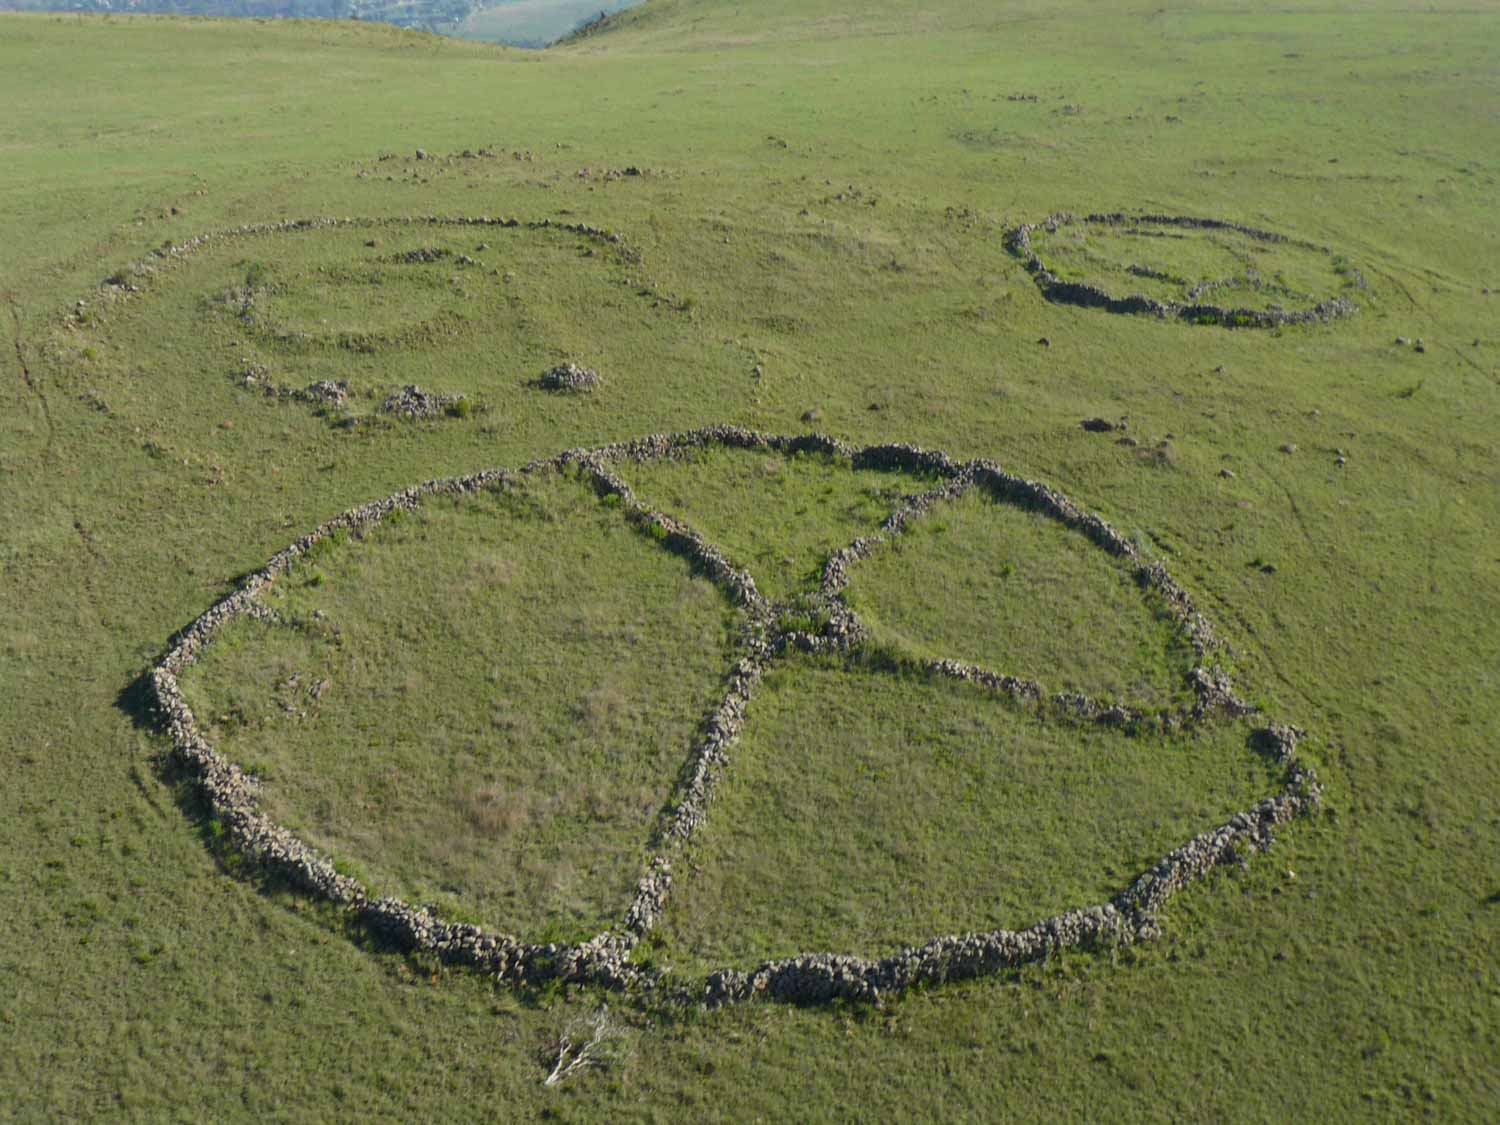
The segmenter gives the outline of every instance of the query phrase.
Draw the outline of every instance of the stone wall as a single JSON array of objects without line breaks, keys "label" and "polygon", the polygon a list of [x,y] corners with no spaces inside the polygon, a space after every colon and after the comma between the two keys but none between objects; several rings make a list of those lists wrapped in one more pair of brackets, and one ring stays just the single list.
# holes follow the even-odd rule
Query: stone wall
[{"label": "stone wall", "polygon": [[[1235,308],[1192,300],[1188,302],[1163,301],[1143,295],[1114,295],[1092,285],[1064,280],[1051,271],[1032,248],[1031,234],[1040,228],[1052,231],[1076,222],[1113,226],[1136,224],[1233,231],[1262,242],[1289,244],[1328,253],[1326,248],[1278,234],[1222,220],[1176,216],[1112,212],[1090,214],[1079,220],[1067,213],[1058,213],[1038,224],[1022,224],[1006,234],[1005,244],[1023,263],[1048,301],[1123,314],[1175,317],[1196,323],[1235,327],[1267,327],[1326,322],[1357,312],[1357,305],[1338,295],[1308,308],[1297,310]],[[1230,278],[1196,287],[1194,293],[1231,285]]]},{"label": "stone wall", "polygon": [[[159,724],[237,851],[260,868],[349,911],[373,933],[407,951],[421,951],[519,984],[558,980],[653,992],[665,1000],[715,1005],[757,997],[803,1002],[845,999],[875,1000],[908,987],[999,972],[1063,949],[1138,940],[1156,934],[1156,914],[1172,895],[1222,864],[1269,847],[1275,828],[1319,803],[1317,778],[1296,759],[1297,729],[1271,723],[1256,742],[1282,768],[1283,790],[1165,856],[1110,902],[1058,915],[1023,930],[938,937],[888,958],[869,960],[829,952],[765,962],[750,970],[723,969],[685,987],[630,960],[634,948],[664,915],[671,891],[673,863],[706,820],[764,671],[790,651],[847,652],[859,649],[867,632],[843,597],[851,568],[939,505],[980,487],[999,500],[1046,514],[1132,565],[1139,585],[1166,608],[1198,657],[1190,677],[1197,703],[1166,721],[1174,726],[1251,713],[1214,659],[1221,645],[1211,626],[1161,565],[1141,559],[1133,544],[1104,521],[1043,483],[1011,475],[989,460],[958,462],[944,453],[898,444],[858,448],[824,435],[779,436],[722,426],[561,453],[514,470],[493,469],[463,477],[429,481],[341,514],[289,545],[173,638],[149,676]],[[713,580],[743,613],[724,695],[703,721],[671,801],[653,833],[651,858],[619,925],[585,942],[537,944],[453,922],[389,897],[378,898],[260,811],[256,782],[204,740],[177,679],[231,619],[268,613],[257,597],[317,543],[336,532],[362,532],[395,511],[415,508],[432,495],[462,495],[545,471],[579,471],[600,496],[615,497],[624,518]],[[676,457],[707,447],[818,453],[855,467],[922,474],[938,483],[900,501],[878,530],[830,554],[812,598],[824,621],[816,635],[800,628],[808,602],[774,603],[761,594],[751,576],[689,526],[640,502],[615,465]],[[1048,695],[1033,681],[941,658],[921,669],[1004,695],[1019,706],[1045,708],[1057,720],[1147,729],[1140,715],[1109,701],[1073,694]]]}]

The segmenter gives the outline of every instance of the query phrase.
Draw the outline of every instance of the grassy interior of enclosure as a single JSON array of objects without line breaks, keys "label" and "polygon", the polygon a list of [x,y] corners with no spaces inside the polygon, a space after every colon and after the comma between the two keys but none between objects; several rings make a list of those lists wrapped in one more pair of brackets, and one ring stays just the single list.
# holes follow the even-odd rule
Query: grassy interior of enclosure
[{"label": "grassy interior of enclosure", "polygon": [[1140,294],[1164,301],[1197,302],[1249,308],[1314,304],[1357,287],[1356,277],[1346,258],[1292,241],[1276,242],[1262,240],[1231,230],[1185,228],[1148,224],[1118,226],[1077,222],[1059,226],[1055,232],[1041,227],[1030,236],[1033,250],[1055,274],[1069,281],[1087,283],[1118,297]]},{"label": "grassy interior of enclosure", "polygon": [[975,489],[939,506],[853,568],[846,599],[872,629],[876,641],[908,655],[955,659],[1039,682],[1047,691],[1078,692],[1144,709],[1189,705],[1193,696],[1186,677],[1194,662],[1193,650],[1157,600],[1136,585],[1130,567],[1050,517],[993,499],[987,492]]},{"label": "grassy interior of enclosure", "polygon": [[[131,278],[146,290],[126,299],[96,298],[59,334],[57,346],[82,360],[100,401],[123,406],[134,393],[159,401],[161,386],[148,375],[163,368],[188,366],[205,384],[233,385],[248,367],[264,369],[260,383],[240,393],[261,396],[267,382],[292,391],[322,380],[349,382],[352,414],[370,414],[389,391],[407,384],[472,398],[492,426],[506,426],[515,415],[589,410],[586,403],[546,403],[536,381],[547,369],[568,359],[599,369],[607,408],[614,413],[722,373],[728,350],[707,344],[678,300],[652,290],[650,280],[622,248],[563,231],[417,224],[411,226],[336,228],[231,237],[203,248],[155,274]],[[655,359],[645,379],[639,357],[649,350]]]},{"label": "grassy interior of enclosure", "polygon": [[219,751],[263,779],[267,814],[383,892],[534,940],[580,940],[619,922],[646,860],[648,838],[727,668],[727,604],[718,590],[600,504],[583,484],[549,472],[459,500],[431,499],[415,512],[390,516],[364,538],[323,544],[263,596],[279,621],[239,620],[184,677],[186,696]]},{"label": "grassy interior of enclosure", "polygon": [[770,451],[712,448],[685,451],[680,457],[640,463],[623,463],[618,470],[644,503],[683,520],[726,553],[732,562],[749,570],[762,593],[778,601],[816,589],[823,564],[831,552],[862,535],[874,532],[905,496],[932,485],[916,475],[853,469],[836,459],[815,453],[782,454]]},{"label": "grassy interior of enclosure", "polygon": [[980,688],[801,658],[767,676],[707,824],[690,849],[654,957],[677,967],[747,966],[760,959],[822,950],[880,956],[944,933],[1023,927],[1063,910],[1105,902],[1169,850],[1275,790],[1275,769],[1247,747],[1248,728],[1235,723],[1169,739],[1138,739],[1113,731],[1044,722]]}]

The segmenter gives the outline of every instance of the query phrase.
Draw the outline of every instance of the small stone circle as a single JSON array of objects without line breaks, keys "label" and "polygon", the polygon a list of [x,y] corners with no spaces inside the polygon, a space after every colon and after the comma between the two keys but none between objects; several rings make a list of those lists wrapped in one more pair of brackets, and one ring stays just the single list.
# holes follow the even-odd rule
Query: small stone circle
[{"label": "small stone circle", "polygon": [[[997,974],[1070,948],[1098,948],[1157,936],[1157,914],[1173,895],[1216,869],[1270,848],[1278,827],[1319,807],[1322,792],[1313,771],[1296,758],[1300,729],[1272,721],[1256,731],[1252,742],[1281,768],[1282,789],[1166,854],[1107,902],[1055,914],[1025,929],[945,935],[877,960],[836,953],[814,953],[715,971],[693,984],[631,961],[631,952],[662,916],[673,880],[673,860],[706,820],[718,780],[730,763],[754,692],[766,669],[790,652],[855,652],[865,640],[866,628],[842,597],[853,566],[936,506],[978,488],[998,500],[1047,515],[1132,567],[1135,580],[1156,599],[1194,650],[1193,705],[1169,716],[1147,716],[1115,703],[1072,693],[1048,694],[1034,681],[952,660],[928,660],[924,671],[995,693],[1058,721],[1146,731],[1256,713],[1237,694],[1216,658],[1223,644],[1188,594],[1159,563],[1145,560],[1126,536],[1043,483],[1015,476],[989,460],[958,461],[943,453],[902,444],[856,447],[819,433],[789,437],[720,426],[559,453],[521,467],[429,481],[344,512],[290,544],[174,637],[147,677],[156,719],[178,762],[190,773],[232,846],[253,865],[349,912],[366,929],[399,947],[484,972],[505,983],[576,982],[648,995],[660,1002],[715,1006],[757,998],[803,1003],[841,999],[874,1002],[908,988]],[[441,918],[395,898],[372,898],[365,887],[260,811],[257,781],[206,741],[179,688],[178,676],[202,654],[220,628],[235,618],[270,614],[258,597],[316,544],[336,533],[361,531],[432,496],[460,496],[534,473],[576,470],[630,522],[667,550],[686,558],[721,587],[742,613],[725,694],[703,723],[673,798],[654,832],[653,854],[618,925],[580,944],[536,943]],[[768,601],[751,577],[691,527],[640,502],[613,466],[673,457],[704,447],[824,454],[856,468],[920,473],[940,481],[928,491],[904,497],[879,528],[829,555],[812,599],[820,610],[818,633],[807,632],[806,596],[794,606]]]},{"label": "small stone circle", "polygon": [[[299,235],[327,231],[380,231],[464,229],[560,232],[584,239],[600,249],[611,249],[623,262],[639,265],[641,256],[620,233],[586,223],[483,215],[463,216],[430,214],[383,217],[328,216],[249,224],[198,233],[176,244],[167,244],[107,276],[92,294],[93,302],[108,308],[147,294],[154,281],[208,248],[269,235]],[[394,332],[345,332],[322,334],[287,330],[264,321],[257,307],[258,289],[242,285],[226,294],[238,317],[251,332],[295,353],[328,348],[369,354],[390,347],[424,344],[455,334],[463,321],[442,313]],[[265,368],[246,360],[231,376],[244,387],[261,390],[268,398],[289,399],[337,410],[346,408],[351,398],[349,385],[326,380],[300,389],[273,381]],[[443,414],[467,396],[439,395],[408,386],[392,388],[382,403],[382,412],[402,418],[434,417]],[[421,247],[377,259],[391,266],[422,265],[453,259],[458,267],[480,265],[474,258],[439,247]],[[599,384],[598,374],[580,366],[571,379],[551,389],[590,391]],[[92,305],[89,301],[78,301],[73,315],[81,318]],[[376,247],[379,240],[371,238],[365,246]]]},{"label": "small stone circle", "polygon": [[[585,223],[562,222],[549,219],[531,220],[488,215],[466,216],[429,214],[386,217],[326,216],[246,224],[198,233],[179,243],[165,245],[103,279],[97,290],[99,297],[114,300],[143,292],[152,278],[207,248],[237,240],[275,234],[300,234],[339,229],[368,231],[410,229],[467,228],[542,231],[553,230],[585,237],[599,244],[623,247],[628,256],[636,256],[620,234]],[[420,248],[399,257],[402,263],[435,261],[448,255],[446,251]]]},{"label": "small stone circle", "polygon": [[[1066,281],[1053,272],[1032,247],[1031,236],[1037,229],[1053,232],[1070,225],[1091,225],[1115,227],[1164,226],[1190,229],[1232,231],[1259,242],[1291,245],[1328,254],[1326,247],[1225,220],[1153,214],[1095,213],[1079,217],[1062,211],[1038,223],[1024,223],[1006,232],[1005,247],[1021,260],[1047,301],[1118,313],[1182,319],[1194,324],[1267,328],[1299,324],[1324,323],[1353,314],[1359,307],[1342,296],[1331,297],[1307,308],[1286,310],[1229,307],[1201,301],[1201,292],[1230,285],[1230,279],[1195,286],[1188,301],[1163,301],[1144,295],[1118,295],[1089,284]],[[1127,272],[1146,277],[1161,276],[1145,267],[1131,266]]]}]

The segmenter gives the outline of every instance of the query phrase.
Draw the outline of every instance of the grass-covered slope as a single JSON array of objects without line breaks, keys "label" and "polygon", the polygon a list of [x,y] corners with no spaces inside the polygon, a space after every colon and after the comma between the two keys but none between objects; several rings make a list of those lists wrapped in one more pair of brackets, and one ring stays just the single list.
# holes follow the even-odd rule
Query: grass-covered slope
[{"label": "grass-covered slope", "polygon": [[[1496,18],[1483,9],[1403,6],[1152,7],[652,0],[576,46],[537,55],[354,25],[20,16],[0,17],[0,568],[0,893],[0,1103],[17,1119],[532,1117],[595,1119],[1079,1116],[1238,1118],[1417,1116],[1485,1120],[1500,1088],[1495,942],[1500,775],[1492,751],[1500,585],[1496,299]],[[1174,898],[1156,942],[907,997],[879,1011],[756,1006],[662,1018],[627,1003],[632,1061],[544,1089],[539,1053],[594,994],[520,995],[371,946],[333,915],[239,870],[161,755],[137,679],[170,636],[285,543],[339,510],[422,479],[710,421],[788,432],[814,424],[856,442],[914,441],[1052,482],[1163,560],[1225,634],[1243,692],[1310,731],[1328,809],[1285,830],[1274,851]],[[1223,218],[1326,246],[1363,275],[1358,314],[1327,326],[1233,330],[1049,304],[1002,239],[1019,222],[1120,209]],[[802,738],[798,695],[846,671],[797,667],[750,716],[742,760],[704,832],[732,863],[680,888],[746,917],[724,940],[777,953],[836,929],[871,949],[903,938],[868,898],[832,898],[795,868],[715,814],[821,804],[752,754]],[[101,281],[196,233],[285,218],[542,217],[621,233],[638,262],[528,231],[510,290],[498,235],[451,247],[486,263],[419,281],[372,258],[427,244],[286,234],[287,251],[213,244],[118,300]],[[1124,738],[1137,802],[1183,820],[1110,844],[1123,865],[1238,804],[1256,761],[1173,775]],[[661,480],[752,547],[782,525],[788,537],[764,559],[800,579],[822,543],[844,541],[853,500],[803,505],[807,530],[727,487]],[[903,599],[900,569],[939,536],[915,526],[899,552],[866,560],[849,592],[916,650],[965,636],[965,591]],[[905,867],[926,895],[891,909],[955,922],[984,889],[946,866],[940,829]],[[338,379],[372,392],[346,412],[250,391],[231,377],[249,350],[287,387]],[[334,344],[270,340],[212,302],[266,260],[273,321]],[[482,408],[415,422],[379,413],[382,391],[406,383],[472,396]],[[462,317],[460,335],[337,346],[378,314],[387,327]],[[594,394],[550,395],[525,383],[569,356],[604,375]],[[964,781],[939,761],[896,758],[918,809]],[[816,782],[846,800],[862,766],[893,747],[866,743],[821,764]],[[1140,654],[1141,638],[1081,628],[1048,644]],[[1026,815],[1044,824],[1052,778],[1021,772]],[[891,856],[858,848],[836,856],[856,888]],[[391,307],[345,296],[377,274],[403,288]],[[1004,584],[972,591],[975,621],[1006,610]],[[469,298],[454,293],[470,268],[501,269]],[[892,718],[892,738],[923,735],[913,705]],[[1110,796],[1073,779],[1081,818]],[[1083,431],[1093,416],[1129,420],[1123,435]],[[972,805],[973,837],[1005,810]],[[975,660],[998,641],[975,625]]]}]

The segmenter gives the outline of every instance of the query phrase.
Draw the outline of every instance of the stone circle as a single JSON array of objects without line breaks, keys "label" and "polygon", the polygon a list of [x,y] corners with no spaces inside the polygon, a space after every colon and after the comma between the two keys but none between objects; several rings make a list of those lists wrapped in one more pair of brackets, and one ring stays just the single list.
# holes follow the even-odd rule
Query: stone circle
[{"label": "stone circle", "polygon": [[[555,232],[583,239],[589,259],[607,252],[622,267],[634,270],[641,266],[641,255],[619,233],[583,222],[481,215],[467,216],[428,214],[385,217],[330,216],[248,224],[199,233],[178,243],[168,243],[104,278],[88,302],[79,302],[73,314],[81,323],[98,309],[114,308],[144,295],[163,277],[209,249],[275,235],[303,236],[320,232],[438,232],[452,230]],[[366,354],[428,345],[478,330],[463,314],[441,311],[396,325],[364,330],[319,330],[317,326],[282,323],[267,306],[280,290],[273,264],[263,277],[238,283],[215,295],[207,305],[231,316],[251,347],[261,343],[290,356],[336,351]],[[424,245],[381,255],[317,273],[324,284],[369,280],[368,271],[399,271],[438,292],[467,276],[488,273],[478,259],[442,246]],[[270,398],[301,401],[335,413],[350,408],[355,396],[346,384],[334,394],[335,381],[323,379],[305,387],[304,380],[277,381],[264,364],[246,357],[230,375],[235,381]],[[403,418],[439,416],[466,396],[414,394],[412,388],[395,386],[380,391],[381,412]],[[629,291],[658,307],[675,307],[660,294],[632,277]],[[597,374],[592,382],[583,377],[558,385],[560,389],[588,391],[597,385]],[[415,268],[442,265],[442,278],[414,273]],[[368,249],[381,243],[372,237],[363,243]]]},{"label": "stone circle", "polygon": [[[1353,314],[1358,306],[1340,294],[1296,308],[1223,306],[1204,299],[1215,291],[1241,289],[1276,291],[1250,268],[1243,275],[1189,281],[1137,263],[1125,266],[1123,271],[1136,277],[1184,284],[1182,299],[1161,299],[1141,294],[1116,294],[1091,284],[1063,279],[1033,248],[1032,235],[1041,230],[1053,234],[1066,227],[1102,227],[1145,236],[1167,236],[1182,231],[1234,233],[1258,244],[1290,246],[1332,258],[1329,249],[1303,240],[1225,220],[1156,214],[1094,213],[1079,217],[1061,211],[1038,223],[1024,223],[1006,232],[1005,247],[1021,260],[1045,298],[1052,302],[1121,313],[1180,319],[1193,324],[1267,328],[1310,323],[1324,323]],[[1354,286],[1363,287],[1363,279],[1355,274]]]},{"label": "stone circle", "polygon": [[[1022,929],[942,935],[880,959],[819,951],[715,972],[690,983],[632,961],[631,953],[662,917],[672,887],[674,862],[708,817],[718,781],[731,761],[758,683],[771,665],[792,652],[855,653],[866,641],[867,629],[843,597],[853,567],[937,506],[975,490],[1058,521],[1126,565],[1192,647],[1193,703],[1174,713],[1148,716],[1109,700],[1072,693],[1048,694],[1034,681],[947,658],[925,661],[925,672],[973,686],[1064,723],[1108,725],[1135,732],[1257,715],[1237,694],[1219,659],[1224,646],[1213,627],[1161,563],[1144,559],[1132,541],[1046,484],[1011,474],[991,460],[962,460],[902,443],[856,447],[822,434],[769,435],[729,425],[570,451],[521,466],[426,482],[342,513],[290,544],[174,637],[148,676],[156,720],[235,850],[254,866],[346,911],[363,927],[404,951],[424,953],[517,986],[559,980],[639,993],[660,1002],[715,1006],[757,998],[804,1003],[841,999],[874,1002],[912,987],[993,975],[1074,948],[1097,948],[1149,939],[1159,934],[1158,914],[1174,894],[1212,872],[1270,848],[1279,826],[1318,807],[1322,792],[1313,771],[1296,757],[1300,729],[1269,720],[1252,736],[1255,747],[1280,767],[1282,789],[1167,853],[1107,902],[1066,911]],[[663,548],[685,558],[720,587],[741,612],[725,693],[703,722],[671,801],[653,834],[652,854],[618,925],[580,943],[537,943],[457,922],[391,897],[378,898],[260,810],[257,781],[205,740],[177,680],[232,619],[270,614],[259,596],[317,544],[335,534],[360,532],[433,496],[456,497],[538,473],[567,469],[582,474],[596,493]],[[820,610],[810,628],[806,595],[787,605],[763,596],[751,575],[684,522],[641,502],[615,468],[621,464],[672,458],[706,447],[823,454],[855,468],[924,474],[940,483],[900,500],[878,529],[829,554],[811,599]]]}]

